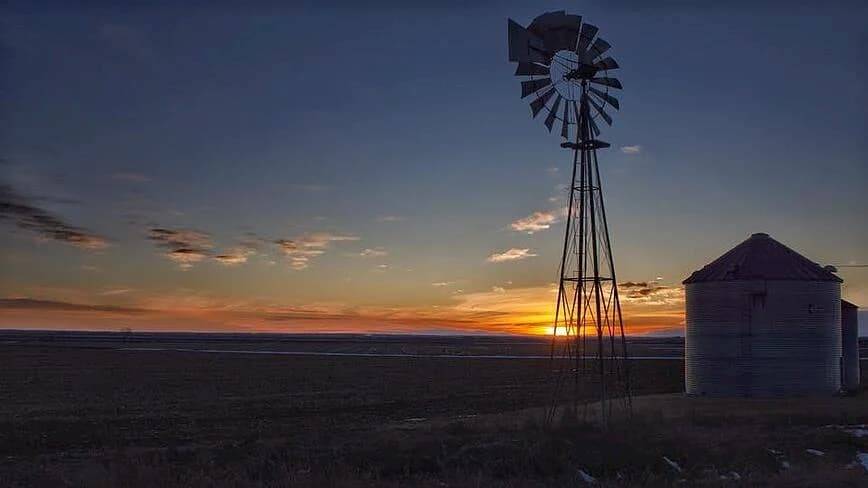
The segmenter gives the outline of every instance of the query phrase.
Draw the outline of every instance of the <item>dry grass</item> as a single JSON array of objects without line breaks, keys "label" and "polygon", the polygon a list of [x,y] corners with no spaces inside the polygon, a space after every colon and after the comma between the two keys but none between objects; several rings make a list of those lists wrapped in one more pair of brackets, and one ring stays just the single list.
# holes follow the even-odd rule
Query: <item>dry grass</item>
[{"label": "dry grass", "polygon": [[[0,378],[0,486],[132,486],[293,486],[384,486],[459,487],[582,486],[580,469],[609,486],[867,486],[868,471],[850,466],[857,451],[868,452],[868,437],[856,438],[827,424],[868,423],[868,397],[761,400],[686,399],[678,395],[653,395],[636,399],[633,419],[619,421],[609,430],[598,429],[591,410],[587,418],[564,409],[553,426],[541,422],[552,366],[546,361],[501,361],[254,357],[227,357],[173,353],[148,354],[60,349],[20,349],[8,347],[1,351],[5,369]],[[645,393],[677,390],[682,382],[680,362],[643,362],[636,376]],[[824,456],[810,455],[805,449],[822,449]],[[681,473],[668,464],[664,456],[680,465]]]}]

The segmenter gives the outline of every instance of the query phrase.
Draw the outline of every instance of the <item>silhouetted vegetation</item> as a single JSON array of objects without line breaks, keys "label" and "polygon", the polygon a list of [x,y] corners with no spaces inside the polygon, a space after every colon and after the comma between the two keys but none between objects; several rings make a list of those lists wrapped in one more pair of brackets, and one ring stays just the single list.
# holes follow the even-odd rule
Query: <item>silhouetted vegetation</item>
[{"label": "silhouetted vegetation", "polygon": [[[5,367],[0,386],[4,399],[0,408],[0,486],[579,486],[587,474],[607,486],[728,485],[808,486],[861,485],[868,474],[853,463],[857,451],[868,452],[868,437],[859,438],[827,425],[868,423],[867,397],[764,401],[691,399],[668,395],[637,399],[634,419],[618,421],[607,434],[593,422],[593,411],[562,409],[554,426],[541,422],[548,400],[552,364],[547,360],[500,360],[249,356],[12,346],[0,346]],[[681,361],[639,361],[635,379],[641,394],[681,390]],[[822,449],[823,456],[807,454],[806,449]],[[665,460],[664,456],[678,465],[680,472]]]}]

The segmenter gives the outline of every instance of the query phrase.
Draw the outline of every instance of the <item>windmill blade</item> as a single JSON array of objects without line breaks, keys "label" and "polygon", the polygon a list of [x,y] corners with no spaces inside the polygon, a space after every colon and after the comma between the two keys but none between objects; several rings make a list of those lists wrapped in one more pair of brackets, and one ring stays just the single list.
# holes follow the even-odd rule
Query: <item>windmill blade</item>
[{"label": "windmill blade", "polygon": [[529,62],[528,48],[530,35],[525,28],[511,19],[508,19],[508,35],[509,57],[509,61],[516,62]]},{"label": "windmill blade", "polygon": [[582,17],[578,15],[566,15],[561,28],[562,30],[562,40],[565,50],[572,51],[577,43],[579,35]]},{"label": "windmill blade", "polygon": [[588,117],[588,123],[593,135],[593,139],[600,135],[601,132],[596,123],[592,117]]},{"label": "windmill blade", "polygon": [[605,77],[600,77],[596,78],[592,78],[590,81],[591,83],[595,83],[611,87],[611,88],[622,89],[622,86],[619,80],[615,78]]},{"label": "windmill blade", "polygon": [[565,15],[561,14],[559,15],[550,17],[544,24],[538,27],[543,30],[539,34],[544,41],[548,52],[553,53],[562,50],[567,50],[572,51],[577,43],[581,21],[581,17],[574,15]]},{"label": "windmill blade", "polygon": [[565,23],[573,27],[578,34],[583,16],[571,14],[566,14],[564,20]]},{"label": "windmill blade", "polygon": [[559,33],[558,31],[566,16],[565,11],[554,11],[547,12],[538,16],[532,21],[527,30],[541,39],[547,51],[552,52],[556,52],[561,49],[559,46],[561,42]]},{"label": "windmill blade", "polygon": [[555,100],[551,110],[549,112],[548,116],[546,117],[545,124],[550,133],[552,130],[553,124],[556,118],[557,111],[560,105],[562,98],[560,93]]},{"label": "windmill blade", "polygon": [[559,25],[563,17],[566,17],[566,13],[563,9],[559,11],[554,11],[543,13],[535,18],[528,27],[528,30],[536,34],[541,36],[548,30]]},{"label": "windmill blade", "polygon": [[522,89],[522,93],[521,98],[524,98],[531,94],[536,92],[545,87],[551,84],[551,78],[542,78],[540,79],[525,81],[521,83]]},{"label": "windmill blade", "polygon": [[524,62],[518,64],[516,69],[515,76],[521,76],[544,75],[549,75],[549,68],[544,66],[539,65],[534,63],[522,63]]},{"label": "windmill blade", "polygon": [[603,107],[596,102],[593,98],[589,97],[587,98],[590,103],[597,111],[600,115],[606,122],[610,127],[612,124],[612,120],[610,116],[604,111]]},{"label": "windmill blade", "polygon": [[592,40],[598,31],[597,27],[591,24],[586,23],[582,25],[581,32],[576,48],[576,52],[580,54],[585,53]]},{"label": "windmill blade", "polygon": [[601,70],[613,70],[619,68],[619,66],[615,60],[610,57],[604,59],[593,64],[595,65],[593,66]]},{"label": "windmill blade", "polygon": [[551,87],[544,93],[530,104],[530,105],[534,119],[536,117],[554,93],[556,88]]},{"label": "windmill blade", "polygon": [[565,102],[563,110],[563,116],[561,132],[561,137],[565,139],[569,139],[569,113],[568,109],[570,104]]},{"label": "windmill blade", "polygon": [[613,107],[617,110],[619,110],[619,101],[614,97],[605,92],[604,92],[593,87],[589,87],[589,91],[606,102],[608,104]]},{"label": "windmill blade", "polygon": [[600,56],[611,48],[610,44],[602,38],[598,37],[590,47],[588,50],[588,53],[591,59],[594,59]]},{"label": "windmill blade", "polygon": [[547,32],[543,38],[547,51],[553,53],[563,50],[572,50],[576,44],[578,36],[578,31],[567,27],[560,27],[562,28],[553,29]]},{"label": "windmill blade", "polygon": [[511,19],[508,19],[508,26],[509,60],[515,62],[544,62],[548,59],[545,53],[544,41]]}]

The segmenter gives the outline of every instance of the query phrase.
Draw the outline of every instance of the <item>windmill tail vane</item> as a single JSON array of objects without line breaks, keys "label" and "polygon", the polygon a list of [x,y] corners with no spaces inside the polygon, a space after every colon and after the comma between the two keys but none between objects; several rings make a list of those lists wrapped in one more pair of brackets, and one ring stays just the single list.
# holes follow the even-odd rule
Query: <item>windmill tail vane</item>
[{"label": "windmill tail vane", "polygon": [[[623,89],[621,82],[609,73],[620,67],[613,58],[606,55],[612,46],[598,34],[598,27],[582,21],[582,17],[556,11],[542,14],[525,27],[510,19],[508,23],[509,60],[517,63],[515,76],[521,77],[521,99],[530,99],[531,115],[535,118],[544,113],[544,124],[548,132],[560,127],[561,147],[572,150],[572,173],[562,255],[559,270],[559,286],[552,332],[552,361],[557,364],[549,420],[553,420],[561,403],[568,377],[573,379],[573,408],[595,396],[599,398],[599,417],[602,423],[607,424],[616,405],[629,414],[631,407],[631,395],[628,352],[596,150],[609,147],[608,143],[599,140],[601,122],[611,127],[612,118],[607,109],[620,110],[620,102],[610,91]],[[588,395],[595,389],[598,395]]]}]

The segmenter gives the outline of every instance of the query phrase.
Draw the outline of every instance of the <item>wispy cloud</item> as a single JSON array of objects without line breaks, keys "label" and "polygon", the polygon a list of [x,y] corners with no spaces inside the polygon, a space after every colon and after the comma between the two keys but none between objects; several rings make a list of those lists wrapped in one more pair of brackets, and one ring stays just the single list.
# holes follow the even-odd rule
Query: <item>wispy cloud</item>
[{"label": "wispy cloud", "polygon": [[114,288],[108,289],[103,291],[98,294],[101,296],[113,296],[124,295],[134,290],[130,288]]},{"label": "wispy cloud", "polygon": [[651,283],[644,281],[640,282],[626,281],[627,282],[622,282],[617,285],[623,289],[642,289],[647,288],[651,286],[656,284],[652,282]]},{"label": "wispy cloud", "polygon": [[383,216],[379,216],[376,220],[379,222],[399,222],[405,220],[404,217],[393,215],[387,215]]},{"label": "wispy cloud", "polygon": [[321,249],[310,249],[305,247],[294,241],[285,239],[280,239],[275,242],[280,246],[281,250],[289,259],[291,268],[297,270],[302,270],[308,268],[310,264],[310,260],[315,257],[322,255],[325,251]]},{"label": "wispy cloud", "polygon": [[642,149],[643,148],[639,145],[633,145],[629,146],[622,146],[620,150],[623,154],[633,155],[641,153]]},{"label": "wispy cloud", "polygon": [[237,244],[214,256],[213,259],[220,264],[230,267],[237,266],[248,262],[249,258],[260,253],[263,245],[267,244],[268,240],[252,232],[246,232]]},{"label": "wispy cloud", "polygon": [[308,268],[312,259],[325,253],[333,242],[348,241],[358,241],[360,237],[349,235],[333,234],[325,232],[307,234],[291,239],[278,239],[275,242],[284,254],[290,261],[290,268],[297,270],[302,270]]},{"label": "wispy cloud", "polygon": [[210,234],[198,230],[186,229],[150,228],[148,238],[165,251],[163,255],[179,265],[182,270],[188,270],[198,263],[211,260],[228,267],[237,266],[248,262],[249,258],[259,253],[260,247],[265,240],[251,233],[246,234],[237,244],[221,252],[216,252],[212,243]]},{"label": "wispy cloud", "polygon": [[493,253],[487,259],[488,262],[496,263],[521,260],[537,256],[537,254],[532,253],[528,248],[512,248],[505,251]]},{"label": "wispy cloud", "polygon": [[437,282],[431,283],[432,286],[437,287],[446,287],[454,285],[457,282],[451,281],[440,281],[442,282]]},{"label": "wispy cloud", "polygon": [[106,239],[85,229],[70,225],[46,210],[35,206],[31,200],[18,194],[8,185],[0,184],[0,222],[9,222],[20,228],[31,232],[41,239],[62,242],[85,250],[100,250],[105,248],[109,245]]},{"label": "wispy cloud", "polygon": [[156,243],[156,245],[165,250],[164,256],[178,264],[182,270],[190,269],[193,265],[207,259],[211,254],[210,250],[213,246],[210,239],[210,235],[200,231],[185,229],[153,228],[149,230],[148,238]]},{"label": "wispy cloud", "polygon": [[511,223],[510,227],[514,230],[520,232],[524,232],[531,234],[548,229],[557,221],[557,218],[553,212],[543,212],[537,211],[529,216],[519,219]]},{"label": "wispy cloud", "polygon": [[31,310],[49,310],[71,312],[103,312],[129,314],[140,313],[145,311],[141,309],[113,306],[79,304],[48,300],[25,298],[0,298],[0,309]]},{"label": "wispy cloud", "polygon": [[209,249],[213,247],[210,240],[210,235],[204,232],[188,229],[151,228],[149,232],[149,239],[154,241],[159,245],[174,248],[198,248]]},{"label": "wispy cloud", "polygon": [[367,248],[358,253],[359,256],[368,258],[377,257],[383,257],[388,255],[387,251],[381,247],[375,248]]},{"label": "wispy cloud", "polygon": [[187,248],[171,249],[165,253],[165,256],[174,262],[177,263],[182,270],[186,270],[192,268],[193,265],[202,261],[210,255],[207,251],[199,249]]},{"label": "wispy cloud", "polygon": [[627,303],[633,303],[651,306],[652,305],[660,306],[680,304],[684,302],[684,291],[682,287],[673,287],[661,285],[655,282],[634,282],[628,281],[617,284],[621,292],[621,300]]},{"label": "wispy cloud", "polygon": [[235,266],[246,263],[249,257],[257,253],[252,247],[237,246],[229,249],[224,253],[214,256],[214,260],[223,265],[228,266]]}]

